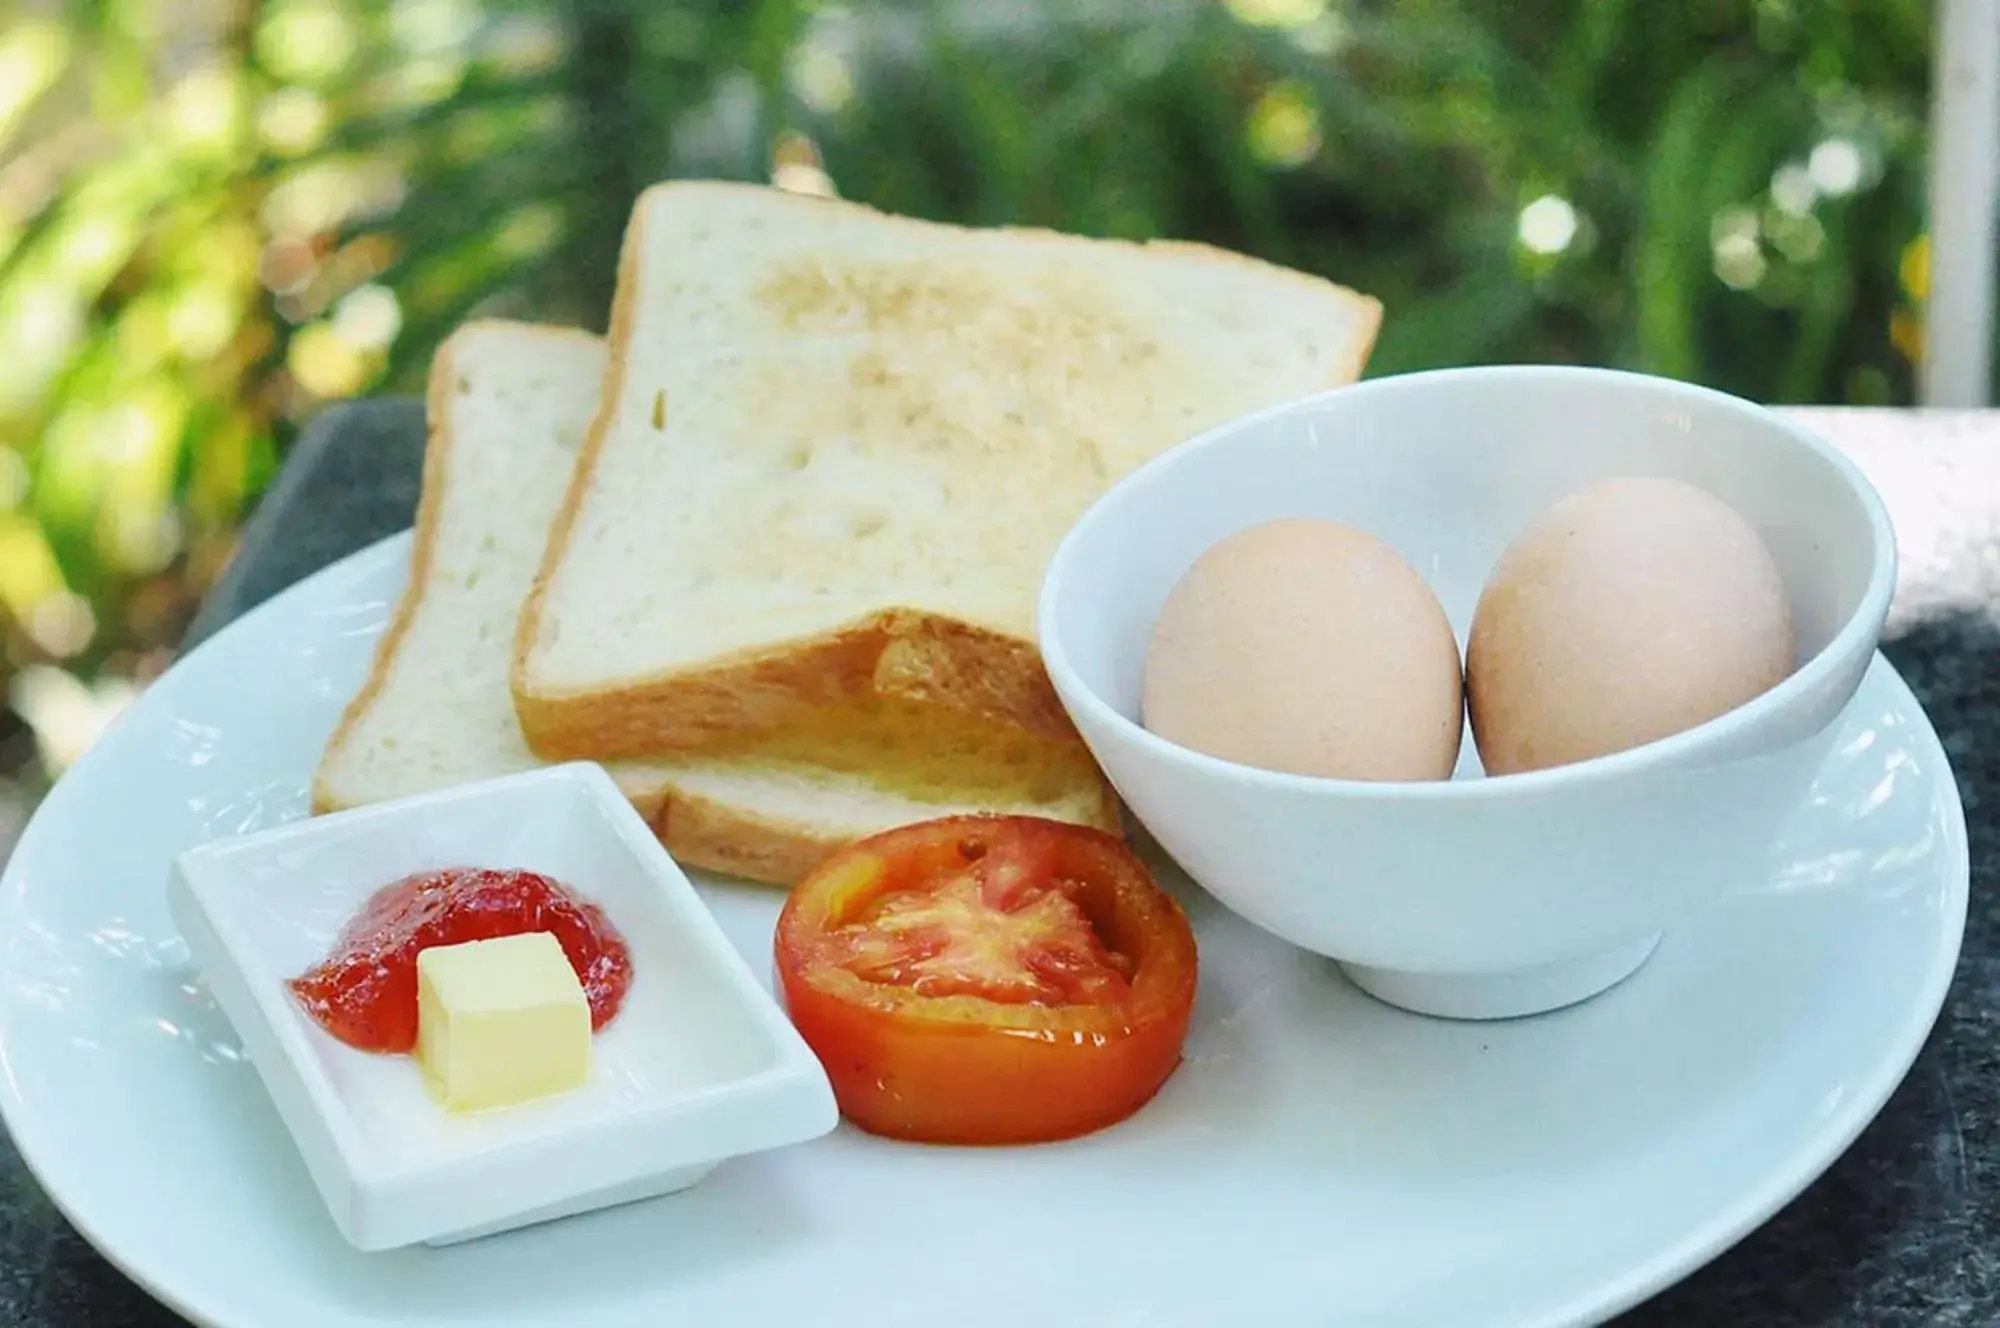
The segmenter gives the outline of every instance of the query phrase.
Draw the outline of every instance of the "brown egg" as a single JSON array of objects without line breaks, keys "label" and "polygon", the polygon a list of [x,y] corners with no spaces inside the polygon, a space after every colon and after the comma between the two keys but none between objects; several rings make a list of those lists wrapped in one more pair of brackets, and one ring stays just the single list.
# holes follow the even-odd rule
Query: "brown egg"
[{"label": "brown egg", "polygon": [[1694,485],[1659,479],[1625,479],[1596,483],[1561,500],[1513,541],[1490,575],[1478,606],[1467,646],[1466,688],[1475,741],[1489,775],[1529,771],[1614,753],[1694,727],[1753,699],[1786,677],[1794,667],[1794,636],[1784,583],[1756,529],[1729,506]]},{"label": "brown egg", "polygon": [[1322,520],[1282,519],[1238,532],[1205,551],[1171,593],[1154,628],[1145,666],[1142,722],[1162,737],[1212,756],[1275,771],[1354,780],[1399,781],[1448,779],[1456,761],[1463,727],[1462,678],[1455,638],[1441,606],[1417,573],[1383,542],[1352,527]]}]

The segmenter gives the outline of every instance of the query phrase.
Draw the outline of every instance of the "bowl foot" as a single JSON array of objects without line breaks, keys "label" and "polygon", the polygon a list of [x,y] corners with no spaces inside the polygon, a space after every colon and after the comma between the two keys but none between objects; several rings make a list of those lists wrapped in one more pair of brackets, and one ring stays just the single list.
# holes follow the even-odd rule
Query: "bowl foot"
[{"label": "bowl foot", "polygon": [[1447,974],[1389,969],[1340,962],[1340,970],[1359,988],[1380,1001],[1412,1012],[1446,1018],[1470,1020],[1503,1019],[1553,1011],[1593,997],[1623,981],[1642,966],[1659,943],[1659,932],[1636,941],[1587,957],[1522,969],[1480,974]]}]

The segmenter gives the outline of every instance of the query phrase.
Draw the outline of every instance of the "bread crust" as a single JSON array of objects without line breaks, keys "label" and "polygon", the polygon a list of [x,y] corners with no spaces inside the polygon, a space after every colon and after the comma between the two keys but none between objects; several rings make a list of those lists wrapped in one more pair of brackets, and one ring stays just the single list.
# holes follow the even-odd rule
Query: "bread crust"
[{"label": "bread crust", "polygon": [[890,609],[829,633],[762,650],[739,652],[697,669],[575,695],[515,690],[516,711],[531,748],[546,759],[647,759],[668,752],[695,749],[719,739],[810,722],[815,712],[835,705],[881,699],[949,705],[995,723],[1018,726],[1036,737],[1063,744],[1082,741],[1057,696],[1034,645],[931,613]]},{"label": "bread crust", "polygon": [[446,488],[449,481],[453,441],[448,404],[457,376],[453,361],[454,344],[483,330],[505,329],[511,332],[556,338],[575,337],[595,342],[596,338],[578,329],[490,319],[469,321],[458,328],[435,351],[426,384],[425,407],[427,433],[407,583],[377,644],[364,682],[347,704],[323,752],[311,786],[310,809],[314,815],[338,809],[339,803],[329,787],[330,771],[386,684],[393,663],[421,605],[430,577]]},{"label": "bread crust", "polygon": [[[657,837],[682,866],[711,871],[752,882],[790,888],[832,854],[852,841],[851,837],[768,816],[684,790],[669,780],[656,803],[636,801]],[[1083,823],[1123,837],[1122,807],[1106,783],[1101,803],[1092,819]]]},{"label": "bread crust", "polygon": [[[718,872],[749,882],[788,888],[848,840],[844,837],[758,814],[663,783],[658,789],[626,791],[630,801],[680,866]],[[320,815],[350,809],[352,805],[331,797],[323,785],[316,781],[311,814]]]},{"label": "bread crust", "polygon": [[[385,687],[403,643],[421,608],[430,578],[451,471],[455,441],[449,404],[458,379],[452,353],[461,340],[485,328],[539,336],[597,339],[580,330],[502,320],[474,320],[457,329],[435,352],[426,388],[427,439],[407,582],[373,651],[369,674],[345,707],[316,769],[310,792],[311,814],[320,815],[360,806],[338,796],[328,775]],[[788,888],[851,838],[803,823],[765,815],[687,790],[664,774],[654,786],[625,789],[628,797],[662,843],[683,866],[718,872],[751,882]],[[1100,802],[1090,823],[1115,833],[1120,830],[1120,810],[1108,784],[1102,784]]]},{"label": "bread crust", "polygon": [[[324,751],[311,788],[310,811],[318,816],[355,806],[335,794],[328,774],[382,691],[426,595],[451,468],[454,439],[448,400],[456,387],[455,344],[485,325],[538,335],[592,337],[580,331],[500,320],[477,320],[455,330],[435,352],[426,390],[427,438],[407,583],[374,650],[369,674],[346,707]],[[688,793],[663,780],[657,789],[627,790],[630,801],[681,865],[723,872],[754,882],[788,887],[842,844],[844,838],[738,809],[712,799]]]},{"label": "bread crust", "polygon": [[[530,748],[546,759],[633,759],[692,749],[731,735],[811,722],[813,712],[830,704],[873,700],[915,700],[949,706],[1062,743],[1082,743],[1047,675],[1038,643],[916,608],[886,609],[830,631],[727,655],[695,666],[628,678],[583,691],[535,686],[529,664],[554,576],[568,550],[591,480],[615,420],[626,374],[646,221],[653,200],[669,191],[767,194],[769,187],[716,181],[674,181],[651,186],[639,196],[624,236],[611,316],[602,394],[516,631],[509,676],[517,714]],[[1196,242],[1087,240],[1038,227],[983,228],[1047,244],[1166,250],[1285,276],[1335,292],[1353,312],[1359,330],[1346,357],[1328,367],[1327,388],[1359,379],[1380,327],[1381,302],[1317,277]],[[861,210],[897,227],[964,232],[969,228],[887,214],[859,203],[801,197],[801,204]]]},{"label": "bread crust", "polygon": [[655,835],[681,866],[710,871],[747,881],[790,889],[823,860],[850,841],[847,836],[827,834],[809,827],[766,816],[669,786],[648,818]]},{"label": "bread crust", "polygon": [[[668,780],[657,790],[628,791],[628,797],[664,847],[682,868],[710,871],[745,882],[788,890],[852,838],[756,812],[682,789]],[[1114,798],[1089,824],[1114,834],[1122,834],[1122,818]],[[317,815],[348,809],[348,804],[323,799],[323,790],[316,785],[312,811]]]}]

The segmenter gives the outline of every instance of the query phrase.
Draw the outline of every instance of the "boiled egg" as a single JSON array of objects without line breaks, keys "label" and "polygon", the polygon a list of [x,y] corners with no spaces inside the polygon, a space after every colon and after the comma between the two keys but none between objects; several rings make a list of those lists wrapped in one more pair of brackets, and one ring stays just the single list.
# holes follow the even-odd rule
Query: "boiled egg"
[{"label": "boiled egg", "polygon": [[1255,526],[1223,539],[1203,553],[1171,591],[1154,626],[1144,667],[1141,720],[1155,733],[1187,748],[1241,764],[1294,774],[1369,781],[1441,780],[1451,776],[1463,730],[1462,675],[1454,633],[1438,601],[1419,575],[1391,547],[1364,531],[1333,521],[1290,517]]},{"label": "boiled egg", "polygon": [[1784,583],[1770,552],[1754,527],[1720,499],[1696,486],[1662,478],[1631,478],[1594,483],[1565,497],[1518,535],[1500,558],[1482,590],[1466,649],[1466,690],[1475,741],[1487,773],[1499,775],[1557,766],[1625,750],[1703,724],[1751,700],[1783,680],[1795,666],[1794,632]]}]

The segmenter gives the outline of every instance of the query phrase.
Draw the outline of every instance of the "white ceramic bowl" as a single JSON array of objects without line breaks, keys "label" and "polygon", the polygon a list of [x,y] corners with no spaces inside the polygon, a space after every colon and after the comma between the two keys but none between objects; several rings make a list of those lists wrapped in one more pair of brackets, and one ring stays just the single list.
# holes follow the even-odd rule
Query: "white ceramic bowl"
[{"label": "white ceramic bowl", "polygon": [[[469,784],[205,844],[177,858],[168,885],[168,905],[207,983],[238,1032],[343,1236],[361,1250],[380,1250],[413,1243],[447,1244],[687,1188],[728,1158],[814,1139],[835,1127],[838,1114],[825,1071],[715,923],[690,883],[600,766],[576,763]],[[376,889],[411,873],[453,866],[516,868],[547,873],[603,906],[632,949],[633,983],[619,1015],[594,1039],[592,1079],[572,1093],[495,1112],[456,1116],[435,1105],[410,1057],[365,1054],[333,1039],[304,1013],[283,983],[326,955],[339,931]]]},{"label": "white ceramic bowl", "polygon": [[[1278,936],[1334,959],[1365,991],[1410,1010],[1456,1017],[1503,1017],[1552,1009],[1596,994],[1638,969],[1676,917],[1757,878],[1787,815],[1807,797],[1839,715],[1871,661],[1895,582],[1894,533],[1879,498],[1849,461],[1805,429],[1746,401],[1678,382],[1610,371],[1554,367],[1496,367],[1417,374],[1365,382],[1235,421],[1184,444],[1122,480],[1084,515],[1053,556],[1040,600],[1039,635],[1050,676],[1086,741],[1136,816],[1197,882],[1234,910]],[[1138,723],[1142,664],[1152,626],[1168,592],[1200,553],[1228,534],[1282,515],[1351,522],[1388,541],[1430,582],[1463,641],[1484,580],[1508,541],[1551,503],[1586,483],[1617,476],[1668,476],[1701,485],[1731,504],[1763,533],[1786,582],[1799,639],[1800,668],[1773,691],[1705,725],[1623,753],[1544,771],[1485,779],[1469,734],[1452,781],[1380,785],[1271,773],[1204,756],[1153,735]]]}]

